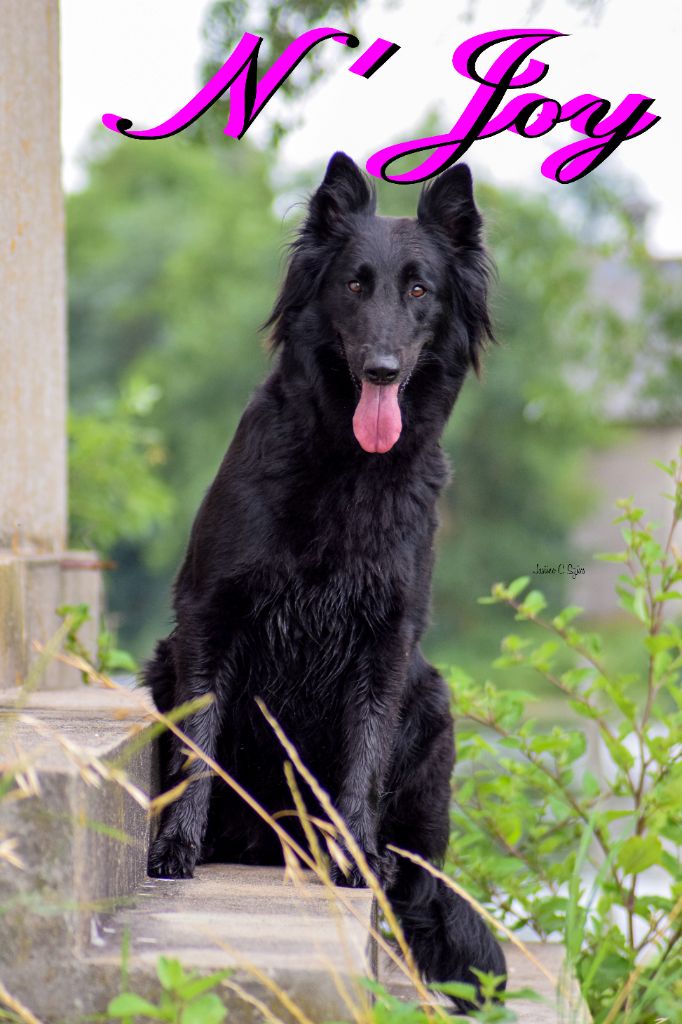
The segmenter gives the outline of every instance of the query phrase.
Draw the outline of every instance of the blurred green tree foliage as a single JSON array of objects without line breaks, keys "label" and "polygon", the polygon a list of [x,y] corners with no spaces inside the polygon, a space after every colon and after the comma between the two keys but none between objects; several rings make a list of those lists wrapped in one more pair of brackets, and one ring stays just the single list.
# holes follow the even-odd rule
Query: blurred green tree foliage
[{"label": "blurred green tree foliage", "polygon": [[178,138],[172,145],[111,144],[90,163],[88,187],[67,199],[70,286],[71,520],[74,543],[94,545],[114,558],[120,566],[110,579],[110,608],[121,612],[124,640],[141,652],[167,618],[168,586],[183,550],[191,519],[232,435],[247,396],[265,371],[266,359],[258,328],[268,313],[278,272],[282,238],[266,173],[266,157],[245,145],[227,146],[223,154]]},{"label": "blurred green tree foliage", "polygon": [[[530,574],[537,564],[578,561],[578,553],[570,542],[570,530],[589,507],[590,495],[585,482],[584,454],[605,436],[597,398],[603,382],[596,373],[584,378],[582,371],[598,336],[610,326],[606,311],[590,297],[587,285],[596,254],[570,231],[544,198],[501,190],[480,182],[475,190],[499,276],[493,291],[494,318],[499,345],[489,350],[481,380],[469,379],[446,431],[445,444],[454,468],[454,479],[444,501],[435,574],[433,655],[446,662],[456,655],[460,662],[486,650],[489,633],[480,634],[482,617],[472,597],[478,586],[492,584],[506,565]],[[414,208],[418,195],[405,188],[381,187],[385,211],[395,213]],[[560,599],[563,585],[559,577],[542,577],[552,598]]]},{"label": "blurred green tree foliage", "polygon": [[[115,141],[94,156],[87,186],[68,201],[72,417],[71,432],[71,490],[73,542],[93,544],[119,563],[110,580],[110,606],[121,614],[124,642],[141,654],[167,623],[170,581],[180,559],[194,512],[218,465],[250,393],[268,368],[264,342],[258,331],[273,302],[282,261],[282,244],[291,234],[275,213],[265,155],[243,142],[216,149],[179,138],[170,145],[146,146]],[[593,254],[554,215],[545,200],[504,192],[482,183],[477,187],[500,275],[494,301],[501,345],[490,351],[482,381],[468,381],[444,440],[455,467],[455,479],[443,502],[431,650],[437,657],[467,662],[466,647],[473,644],[480,615],[474,598],[498,579],[530,572],[537,562],[568,561],[574,553],[567,546],[570,529],[586,506],[580,458],[597,431],[595,383],[577,377],[599,327],[600,313],[584,289]],[[382,186],[379,207],[392,214],[414,214],[416,191],[400,186]]]}]

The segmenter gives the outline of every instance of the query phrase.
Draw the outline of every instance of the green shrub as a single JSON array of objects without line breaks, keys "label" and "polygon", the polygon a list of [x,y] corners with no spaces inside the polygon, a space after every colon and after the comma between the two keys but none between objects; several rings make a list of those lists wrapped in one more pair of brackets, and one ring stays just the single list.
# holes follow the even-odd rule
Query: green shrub
[{"label": "green shrub", "polygon": [[[648,1024],[657,1021],[678,1021],[682,995],[681,925],[682,887],[679,852],[682,841],[682,628],[665,610],[682,597],[682,559],[673,539],[682,514],[682,460],[661,467],[672,481],[672,523],[662,544],[655,527],[629,499],[618,502],[625,550],[601,558],[623,564],[617,587],[620,603],[638,634],[643,654],[637,671],[624,672],[611,667],[620,660],[597,633],[584,632],[576,625],[581,609],[572,606],[549,618],[544,597],[523,577],[506,586],[497,583],[483,603],[506,605],[520,622],[532,624],[538,639],[507,635],[495,667],[525,666],[555,688],[564,704],[563,722],[552,726],[529,715],[532,694],[477,684],[459,669],[451,677],[459,735],[451,859],[454,873],[473,894],[492,907],[509,927],[547,939],[563,940],[596,1024]],[[599,779],[586,763],[588,731],[601,743],[606,766]]]}]

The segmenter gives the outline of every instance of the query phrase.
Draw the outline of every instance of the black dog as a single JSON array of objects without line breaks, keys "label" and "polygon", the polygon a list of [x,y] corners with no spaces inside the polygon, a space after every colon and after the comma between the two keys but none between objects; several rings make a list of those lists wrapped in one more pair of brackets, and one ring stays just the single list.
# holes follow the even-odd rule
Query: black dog
[{"label": "black dog", "polygon": [[[436,864],[444,859],[449,831],[450,777],[455,756],[446,684],[420,653],[419,642],[427,623],[437,497],[448,477],[439,439],[469,367],[478,368],[480,347],[491,331],[487,308],[488,265],[468,167],[458,165],[440,175],[422,192],[416,220],[375,217],[374,200],[363,175],[346,155],[336,153],[310,206],[270,321],[279,362],[250,402],[195,521],[186,557],[175,585],[176,628],[158,647],[146,676],[161,711],[208,693],[215,701],[184,723],[189,736],[220,763],[271,813],[293,807],[282,769],[283,751],[253,699],[260,695],[337,806],[386,888],[425,979],[476,982],[469,968],[505,973],[501,949],[470,905],[423,870],[385,852],[388,842],[416,852]],[[148,861],[152,876],[190,877],[198,859],[261,864],[281,863],[281,847],[274,833],[223,783],[204,777],[201,762],[183,768],[182,746],[171,738],[165,742],[164,785],[174,785],[187,770],[197,778],[166,811]],[[356,866],[347,876],[334,866],[337,885],[364,885]]]}]

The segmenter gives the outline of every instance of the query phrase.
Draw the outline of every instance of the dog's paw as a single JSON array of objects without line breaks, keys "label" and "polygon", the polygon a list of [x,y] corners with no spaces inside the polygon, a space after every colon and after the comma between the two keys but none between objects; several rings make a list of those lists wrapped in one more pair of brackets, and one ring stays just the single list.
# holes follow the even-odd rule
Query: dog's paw
[{"label": "dog's paw", "polygon": [[149,876],[157,878],[176,879],[192,879],[197,860],[198,852],[196,846],[190,842],[177,835],[167,835],[162,832],[157,837],[152,844],[149,854],[147,871]]},{"label": "dog's paw", "polygon": [[359,888],[367,888],[367,881],[355,862],[351,861],[345,866],[345,870],[334,860],[330,867],[330,877],[333,884],[340,887]]},{"label": "dog's paw", "polygon": [[[332,861],[330,869],[330,878],[334,885],[342,887],[357,888],[366,888],[368,884],[367,880],[358,865],[344,846],[342,852],[347,862],[344,870],[336,861]],[[368,866],[383,888],[389,888],[395,874],[395,858],[389,853],[382,855],[363,851]]]}]

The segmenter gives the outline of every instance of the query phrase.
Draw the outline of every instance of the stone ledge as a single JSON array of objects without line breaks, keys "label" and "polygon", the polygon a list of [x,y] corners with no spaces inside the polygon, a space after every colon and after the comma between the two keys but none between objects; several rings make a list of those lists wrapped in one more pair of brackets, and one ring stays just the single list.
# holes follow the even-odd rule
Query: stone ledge
[{"label": "stone ledge", "polygon": [[[144,996],[156,999],[159,989],[155,968],[160,953],[179,959],[187,969],[205,972],[234,966],[234,981],[263,1001],[284,1021],[292,1019],[267,983],[253,975],[260,971],[299,1005],[313,1022],[351,1019],[348,1003],[368,998],[356,978],[372,973],[374,951],[367,945],[372,903],[367,890],[343,890],[356,915],[340,909],[318,881],[305,872],[302,884],[284,883],[283,869],[226,865],[204,865],[190,881],[151,880],[145,874],[149,825],[145,811],[117,785],[107,781],[98,788],[87,785],[55,736],[47,736],[16,717],[17,709],[104,761],[119,761],[129,748],[131,728],[145,728],[148,697],[144,691],[121,692],[83,686],[65,691],[0,691],[0,760],[6,759],[11,724],[10,758],[20,751],[35,767],[42,795],[0,805],[0,829],[17,838],[26,871],[0,868],[0,903],[3,907],[0,976],[7,987],[45,1021],[74,1020],[77,1015],[101,1012],[120,989],[121,951],[124,933],[130,936],[129,986]],[[571,1017],[560,1016],[552,985],[523,955],[507,948],[511,984],[516,988],[528,985],[545,997],[544,1003],[514,1003],[521,1024],[585,1024],[589,1020],[572,988],[575,1010]],[[146,793],[156,792],[153,751],[147,744],[125,763],[128,776]],[[227,988],[223,993],[233,1024],[250,1024],[261,1017]],[[414,999],[414,990],[383,960],[378,977],[397,996]],[[532,950],[550,972],[559,977],[563,953],[560,947],[534,945]],[[49,914],[36,912],[35,898],[52,909]]]},{"label": "stone ledge", "polygon": [[[315,1020],[347,1018],[347,1008],[338,987],[353,988],[355,1000],[368,996],[352,979],[368,972],[367,943],[372,898],[365,890],[345,893],[360,919],[339,910],[325,888],[306,873],[303,885],[283,884],[283,869],[215,865],[199,868],[195,879],[181,882],[144,879],[149,827],[145,811],[115,783],[105,782],[98,788],[85,784],[79,765],[58,740],[58,736],[106,762],[120,762],[129,747],[131,728],[145,728],[148,696],[142,691],[126,693],[82,686],[78,690],[33,692],[0,691],[0,757],[20,755],[34,766],[41,794],[0,805],[0,826],[6,835],[17,836],[25,870],[0,870],[0,903],[3,907],[3,935],[0,944],[0,976],[9,989],[45,1021],[72,1019],[78,1014],[101,1013],[120,988],[121,944],[124,931],[131,935],[130,984],[148,997],[159,995],[155,967],[160,952],[179,958],[187,968],[203,971],[235,966],[237,979],[246,990],[278,1007],[278,1016],[288,1018],[271,991],[244,965],[248,962],[277,984]],[[156,791],[152,750],[145,745],[126,761],[126,773],[146,793]],[[255,1010],[225,990],[233,1022],[256,1020]],[[51,912],[37,912],[37,901]],[[24,719],[35,718],[38,729]]]},{"label": "stone ledge", "polygon": [[[149,743],[130,752],[130,730],[142,731],[147,725],[141,695],[81,686],[78,690],[35,692],[29,695],[19,691],[0,691],[0,760],[12,762],[18,757],[33,774],[39,790],[36,794],[0,803],[0,832],[15,839],[24,870],[0,868],[0,903],[3,907],[0,973],[16,994],[30,1004],[37,980],[47,972],[69,974],[64,967],[69,958],[88,948],[99,908],[111,908],[131,893],[145,876],[149,825],[146,811],[119,784],[90,773],[97,785],[88,784],[81,774],[89,756],[114,765],[125,759],[126,777],[146,795],[155,787],[153,752]],[[69,751],[57,737],[74,745]],[[85,761],[79,761],[79,750],[86,754]]]}]

